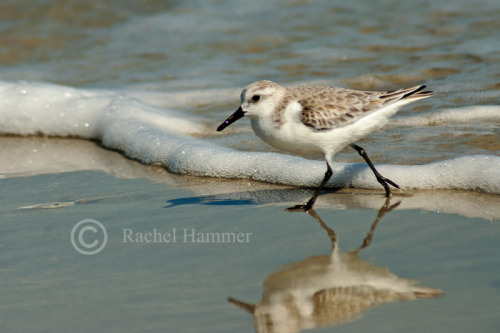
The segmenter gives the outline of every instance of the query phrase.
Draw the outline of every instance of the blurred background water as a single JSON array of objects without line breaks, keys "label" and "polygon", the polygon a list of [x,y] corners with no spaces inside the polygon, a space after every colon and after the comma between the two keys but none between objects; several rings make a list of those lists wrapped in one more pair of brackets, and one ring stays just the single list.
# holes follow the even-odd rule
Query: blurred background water
[{"label": "blurred background water", "polygon": [[[498,44],[496,39],[500,24],[497,19],[500,9],[497,1],[418,1],[410,2],[388,1],[251,1],[109,1],[98,5],[79,1],[32,1],[2,2],[0,10],[2,35],[2,78],[12,80],[39,80],[73,86],[114,88],[135,85],[166,89],[239,87],[263,77],[285,83],[319,80],[342,80],[348,85],[370,88],[379,88],[425,81],[433,88],[446,94],[484,92],[482,105],[492,101],[498,86]],[[459,106],[460,101],[447,96],[449,101],[438,106]]]}]

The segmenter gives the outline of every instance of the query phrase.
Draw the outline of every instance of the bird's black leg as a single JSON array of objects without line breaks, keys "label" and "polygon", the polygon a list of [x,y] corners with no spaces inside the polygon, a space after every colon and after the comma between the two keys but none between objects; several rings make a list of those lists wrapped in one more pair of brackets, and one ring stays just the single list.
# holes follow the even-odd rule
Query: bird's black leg
[{"label": "bird's black leg", "polygon": [[400,189],[400,187],[395,183],[389,179],[382,176],[376,169],[370,160],[365,150],[361,147],[354,144],[349,145],[358,152],[360,156],[364,159],[370,168],[373,172],[377,180],[384,188],[386,193],[386,197],[390,197],[392,195],[388,184],[392,185],[393,186],[398,189]]},{"label": "bird's black leg", "polygon": [[323,180],[313,195],[306,204],[301,205],[297,205],[293,207],[287,208],[286,210],[290,212],[301,211],[306,211],[311,210],[317,198],[321,192],[324,187],[327,183],[333,174],[333,172],[328,162],[327,163],[327,170],[326,172]]}]

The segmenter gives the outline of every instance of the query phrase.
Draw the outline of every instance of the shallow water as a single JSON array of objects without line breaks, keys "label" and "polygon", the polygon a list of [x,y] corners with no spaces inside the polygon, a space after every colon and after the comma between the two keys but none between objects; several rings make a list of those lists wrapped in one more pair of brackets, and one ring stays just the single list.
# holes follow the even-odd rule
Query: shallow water
[{"label": "shallow water", "polygon": [[[339,327],[319,327],[315,331],[386,331],[495,332],[500,328],[498,294],[499,288],[498,235],[500,181],[499,30],[499,1],[416,1],[412,2],[324,1],[112,1],[93,3],[26,0],[0,3],[0,133],[6,136],[0,138],[0,242],[3,254],[0,260],[0,329],[11,332],[161,331],[188,332],[254,331],[252,316],[227,301],[228,296],[247,303],[262,305],[263,282],[275,273],[314,256],[329,257],[332,245],[327,233],[310,215],[284,213],[281,209],[306,200],[311,192],[295,186],[315,186],[324,174],[324,163],[281,154],[257,139],[244,118],[219,134],[214,129],[238,107],[240,90],[253,80],[270,79],[283,84],[328,84],[367,90],[379,90],[426,84],[436,96],[404,107],[383,130],[359,141],[382,172],[404,187],[391,202],[401,204],[378,222],[371,244],[359,253],[361,262],[388,270],[398,277],[413,280],[420,286],[439,288],[446,296],[434,299],[390,302],[367,309],[358,316],[340,318]],[[327,193],[317,201],[318,216],[337,234],[341,254],[360,246],[384,202],[379,185],[354,151],[347,149],[338,153],[331,186],[355,188]],[[79,254],[69,241],[72,228],[82,219],[98,219],[108,230],[108,243],[101,253],[91,256]],[[181,242],[184,228],[206,233],[251,233],[249,241],[224,244]],[[166,234],[177,230],[177,242],[164,243],[123,242],[125,229],[145,234],[155,229]],[[311,287],[284,290],[310,297]],[[273,316],[275,328],[284,322]]]},{"label": "shallow water", "polygon": [[[83,332],[90,330],[117,332],[189,332],[254,331],[252,316],[227,301],[228,296],[253,305],[261,301],[264,281],[276,272],[315,256],[329,257],[332,244],[327,232],[312,217],[302,213],[286,213],[283,208],[308,194],[297,189],[264,187],[239,181],[213,181],[173,176],[143,167],[143,174],[158,180],[138,179],[122,180],[100,172],[85,171],[3,179],[0,194],[2,202],[0,231],[2,248],[1,277],[0,325],[5,332]],[[402,202],[397,208],[383,216],[375,227],[370,244],[358,254],[360,263],[383,271],[385,267],[398,278],[415,280],[417,285],[440,289],[446,295],[433,299],[394,301],[368,308],[351,316],[343,316],[317,331],[331,331],[334,324],[344,331],[419,331],[425,329],[443,332],[495,331],[499,324],[498,313],[499,261],[492,253],[498,253],[499,218],[466,217],[460,213],[437,211],[431,205],[447,205],[450,195],[435,193],[431,204],[423,205],[421,199],[412,197],[394,198],[392,203]],[[326,225],[336,233],[340,253],[360,247],[372,227],[385,198],[374,194],[332,193],[326,196],[329,209],[318,207],[317,212]],[[95,219],[107,228],[107,242],[102,251],[94,255],[82,255],[71,245],[70,234],[76,223],[85,219]],[[283,288],[273,291],[276,298],[286,291],[309,297],[321,275],[312,275],[305,267],[294,281],[293,275],[282,282]],[[205,237],[205,244],[189,235],[194,229],[197,234],[240,233],[246,235],[238,241],[216,242]],[[495,207],[476,200],[476,212],[484,211]],[[155,233],[177,235],[158,239],[140,235]],[[87,231],[85,241],[102,240]],[[279,317],[271,317],[276,328],[283,324]],[[56,202],[68,204],[52,208]],[[211,189],[223,192],[209,195]]]}]

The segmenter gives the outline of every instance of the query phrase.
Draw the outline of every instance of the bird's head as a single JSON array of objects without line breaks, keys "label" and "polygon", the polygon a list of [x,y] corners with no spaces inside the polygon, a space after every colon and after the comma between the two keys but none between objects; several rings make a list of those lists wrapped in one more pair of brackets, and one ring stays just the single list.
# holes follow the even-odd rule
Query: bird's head
[{"label": "bird's head", "polygon": [[241,102],[240,107],[217,128],[217,131],[221,131],[231,124],[244,116],[254,119],[267,116],[274,111],[286,93],[286,89],[283,87],[271,81],[264,80],[255,82],[245,87],[241,94]]}]

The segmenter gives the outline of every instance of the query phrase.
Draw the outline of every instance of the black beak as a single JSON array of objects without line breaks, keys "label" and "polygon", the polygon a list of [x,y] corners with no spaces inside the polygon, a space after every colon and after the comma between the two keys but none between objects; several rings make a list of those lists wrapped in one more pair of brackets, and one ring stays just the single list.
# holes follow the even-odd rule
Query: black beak
[{"label": "black beak", "polygon": [[241,118],[245,115],[245,113],[240,106],[237,110],[222,123],[217,129],[219,132],[223,130],[228,126],[234,122]]}]

